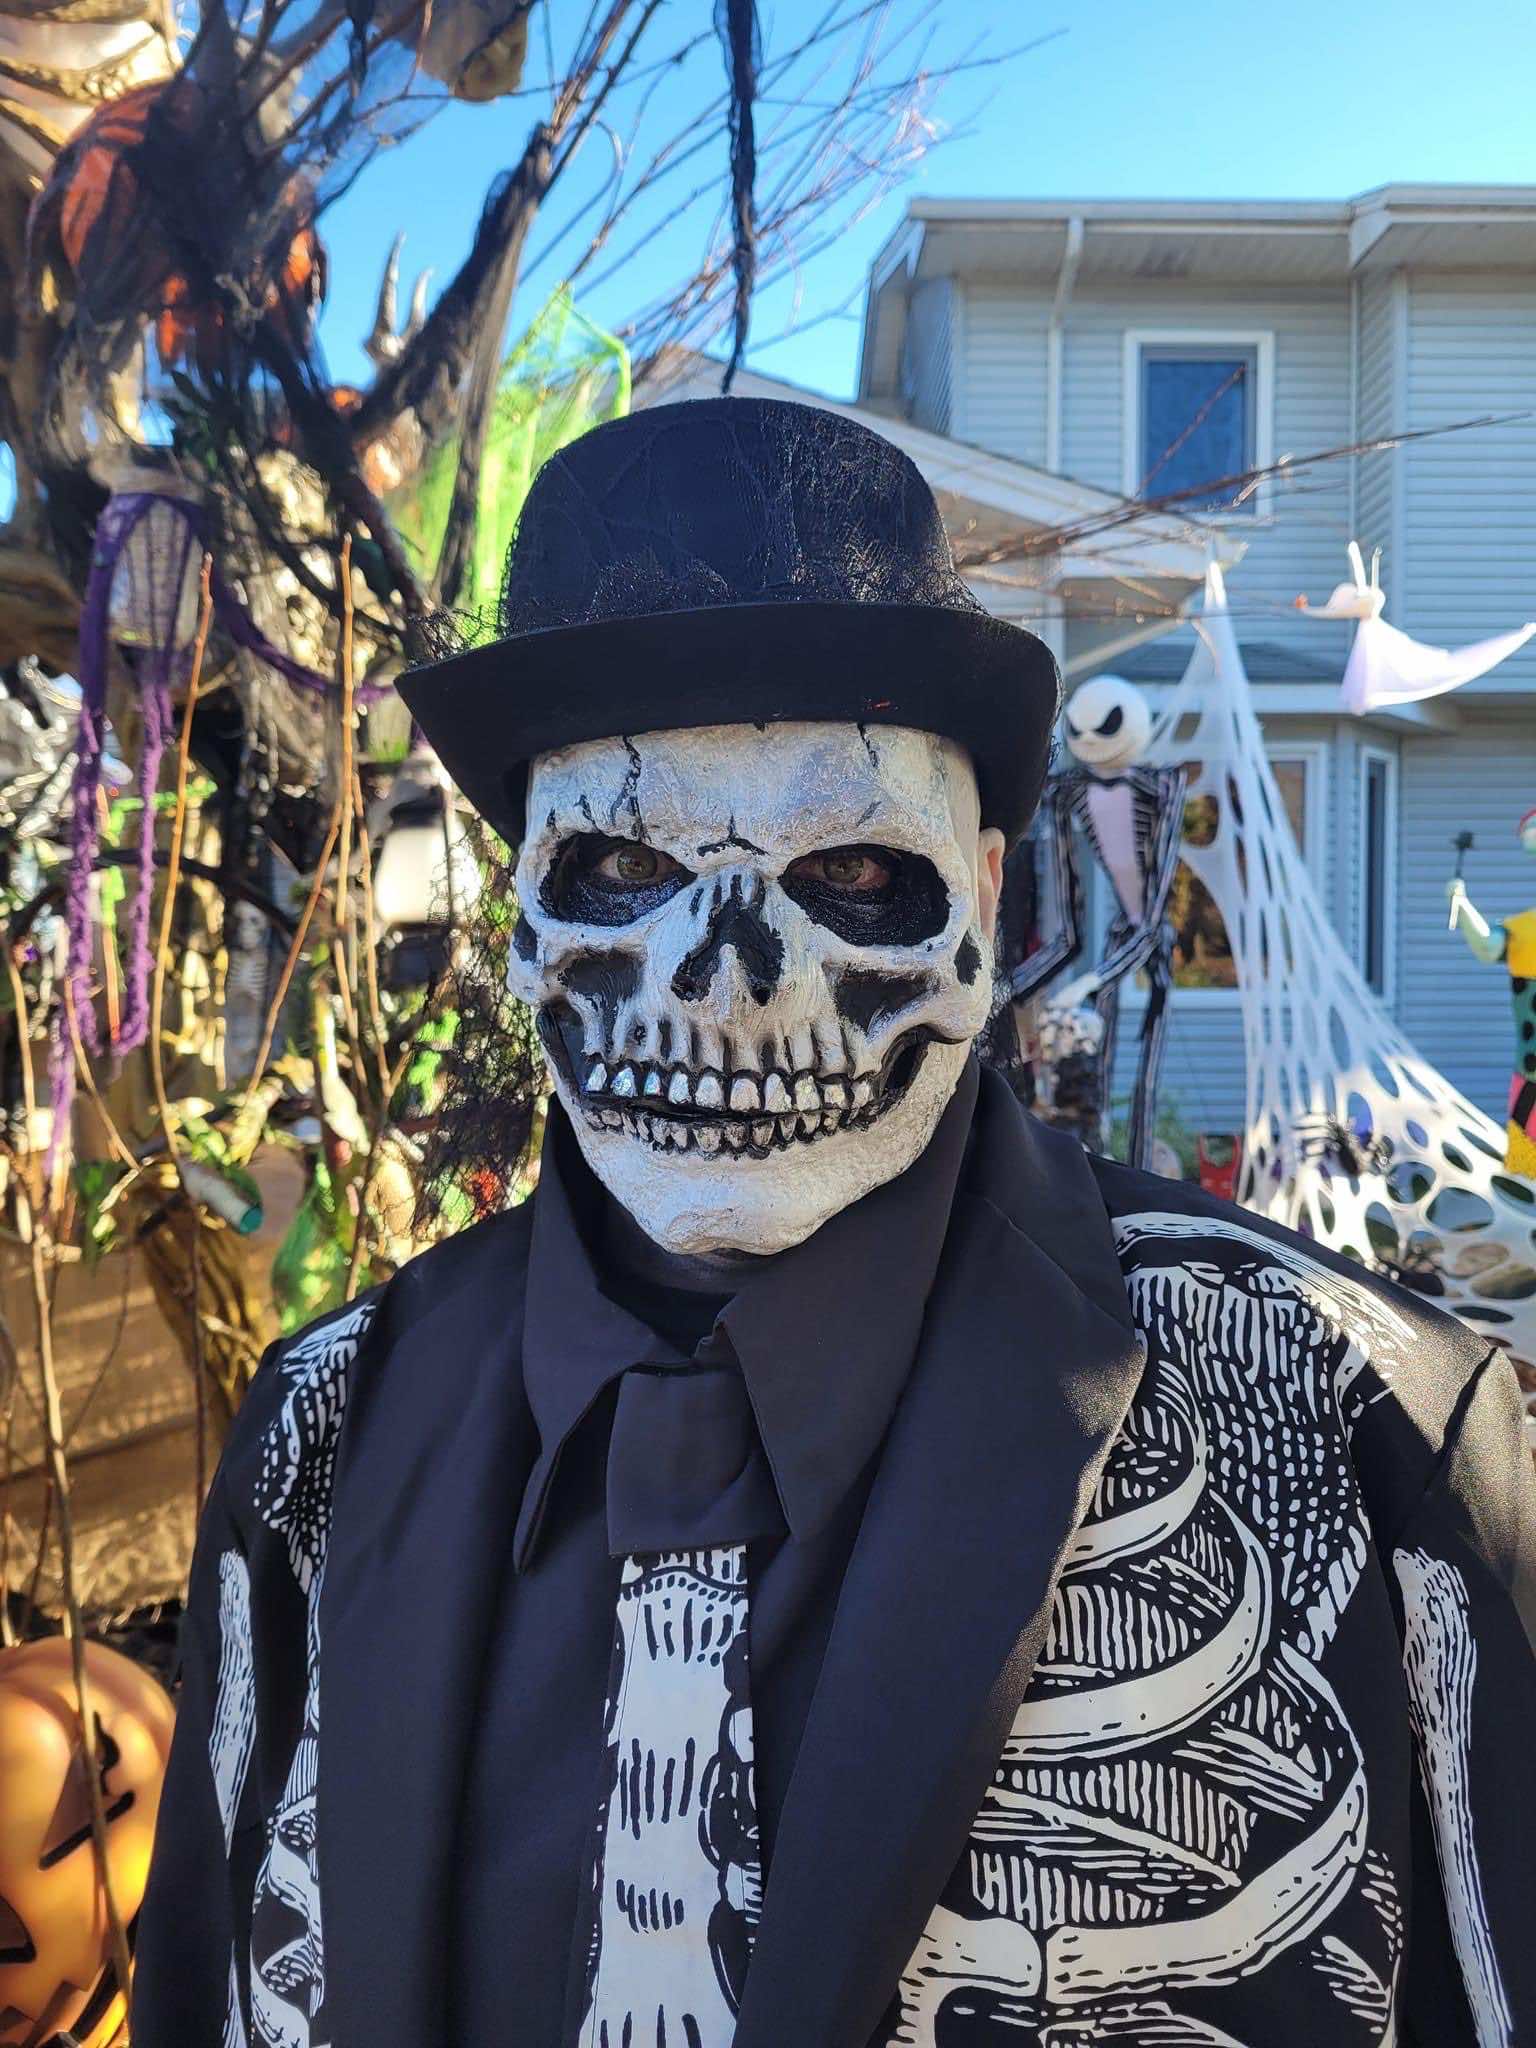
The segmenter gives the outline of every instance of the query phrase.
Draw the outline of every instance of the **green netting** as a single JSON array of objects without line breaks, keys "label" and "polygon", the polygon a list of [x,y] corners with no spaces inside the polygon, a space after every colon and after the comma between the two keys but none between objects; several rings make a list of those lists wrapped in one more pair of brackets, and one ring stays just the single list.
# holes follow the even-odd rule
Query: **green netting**
[{"label": "green netting", "polygon": [[[559,288],[503,363],[477,491],[477,514],[467,586],[456,595],[455,608],[467,614],[471,640],[491,636],[506,552],[532,477],[548,457],[593,426],[628,413],[631,382],[628,349],[577,311],[569,288]],[[461,444],[457,434],[432,449],[415,477],[388,497],[385,504],[424,578],[435,569],[446,525]]]}]

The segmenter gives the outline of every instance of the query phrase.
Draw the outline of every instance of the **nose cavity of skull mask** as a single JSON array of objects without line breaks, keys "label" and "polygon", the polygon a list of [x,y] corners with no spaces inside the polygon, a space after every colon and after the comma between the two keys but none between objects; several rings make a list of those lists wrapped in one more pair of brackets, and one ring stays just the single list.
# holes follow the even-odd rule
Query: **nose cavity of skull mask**
[{"label": "nose cavity of skull mask", "polygon": [[707,996],[727,947],[734,952],[753,999],[760,1005],[768,1003],[778,985],[784,962],[784,940],[763,919],[767,885],[759,875],[745,886],[743,877],[736,873],[724,889],[718,880],[711,889],[711,902],[704,936],[679,964],[672,977],[672,990],[683,1001],[698,1002]]},{"label": "nose cavity of skull mask", "polygon": [[[677,1251],[781,1251],[911,1163],[929,1140],[991,1005],[976,922],[974,781],[963,754],[925,733],[885,728],[872,745],[854,726],[804,724],[662,733],[574,746],[534,763],[529,816],[546,821],[524,843],[517,882],[523,922],[509,960],[509,985],[535,1006],[557,1089],[593,1172],[657,1242]],[[602,837],[606,822],[634,813],[633,838]]]}]

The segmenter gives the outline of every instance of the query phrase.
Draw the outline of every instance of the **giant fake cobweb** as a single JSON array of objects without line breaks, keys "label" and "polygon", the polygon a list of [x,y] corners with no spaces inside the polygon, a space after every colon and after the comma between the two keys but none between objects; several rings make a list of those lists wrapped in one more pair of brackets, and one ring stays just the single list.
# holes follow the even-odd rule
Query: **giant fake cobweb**
[{"label": "giant fake cobweb", "polygon": [[1447,1308],[1512,1355],[1530,1397],[1536,1397],[1536,1184],[1504,1170],[1504,1130],[1459,1094],[1405,1038],[1349,957],[1310,878],[1268,760],[1217,567],[1208,572],[1198,646],[1155,731],[1151,758],[1192,764],[1189,796],[1216,819],[1207,843],[1184,846],[1184,857],[1225,920],[1241,993],[1247,1076],[1245,1151],[1238,1193],[1243,1204],[1397,1278]]}]

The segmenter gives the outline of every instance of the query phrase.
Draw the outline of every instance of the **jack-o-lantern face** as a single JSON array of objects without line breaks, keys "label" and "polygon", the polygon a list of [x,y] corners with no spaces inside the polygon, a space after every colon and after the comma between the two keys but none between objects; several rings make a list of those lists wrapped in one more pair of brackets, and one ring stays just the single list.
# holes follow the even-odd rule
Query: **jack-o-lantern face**
[{"label": "jack-o-lantern face", "polygon": [[[0,1651],[0,2048],[34,2048],[80,2020],[110,1958],[110,1932],[92,1844],[88,1771],[67,1641],[53,1638]],[[141,1904],[174,1719],[171,1702],[159,1685],[133,1662],[102,1645],[87,1644],[85,1655],[97,1746],[110,1875],[118,1908],[126,1923]]]}]

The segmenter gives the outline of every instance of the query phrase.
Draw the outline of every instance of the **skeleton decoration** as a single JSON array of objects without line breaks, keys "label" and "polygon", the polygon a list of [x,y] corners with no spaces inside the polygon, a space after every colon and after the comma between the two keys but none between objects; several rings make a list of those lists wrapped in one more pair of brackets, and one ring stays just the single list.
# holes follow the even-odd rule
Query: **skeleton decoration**
[{"label": "skeleton decoration", "polygon": [[541,755],[531,771],[511,989],[535,1006],[556,1089],[594,1172],[656,1242],[675,1252],[782,1251],[913,1162],[927,1145],[992,1003],[979,907],[978,861],[1001,837],[980,830],[975,776],[959,746],[915,729],[789,722],[772,728],[732,725],[591,741]]},{"label": "skeleton decoration", "polygon": [[1150,707],[1139,689],[1121,678],[1105,674],[1080,686],[1065,709],[1065,737],[1076,764],[1051,779],[1047,812],[1059,921],[1058,933],[1015,971],[1014,1000],[1029,998],[1082,951],[1083,901],[1073,828],[1086,839],[1114,891],[1115,907],[1099,964],[1050,994],[1050,1009],[1066,1013],[1092,1001],[1102,1022],[1098,1056],[1100,1115],[1108,1102],[1117,1034],[1120,985],[1128,975],[1145,970],[1149,985],[1132,1099],[1127,1160],[1134,1166],[1150,1165],[1168,996],[1172,981],[1172,940],[1164,917],[1179,855],[1185,783],[1183,770],[1142,765],[1152,728]]}]

